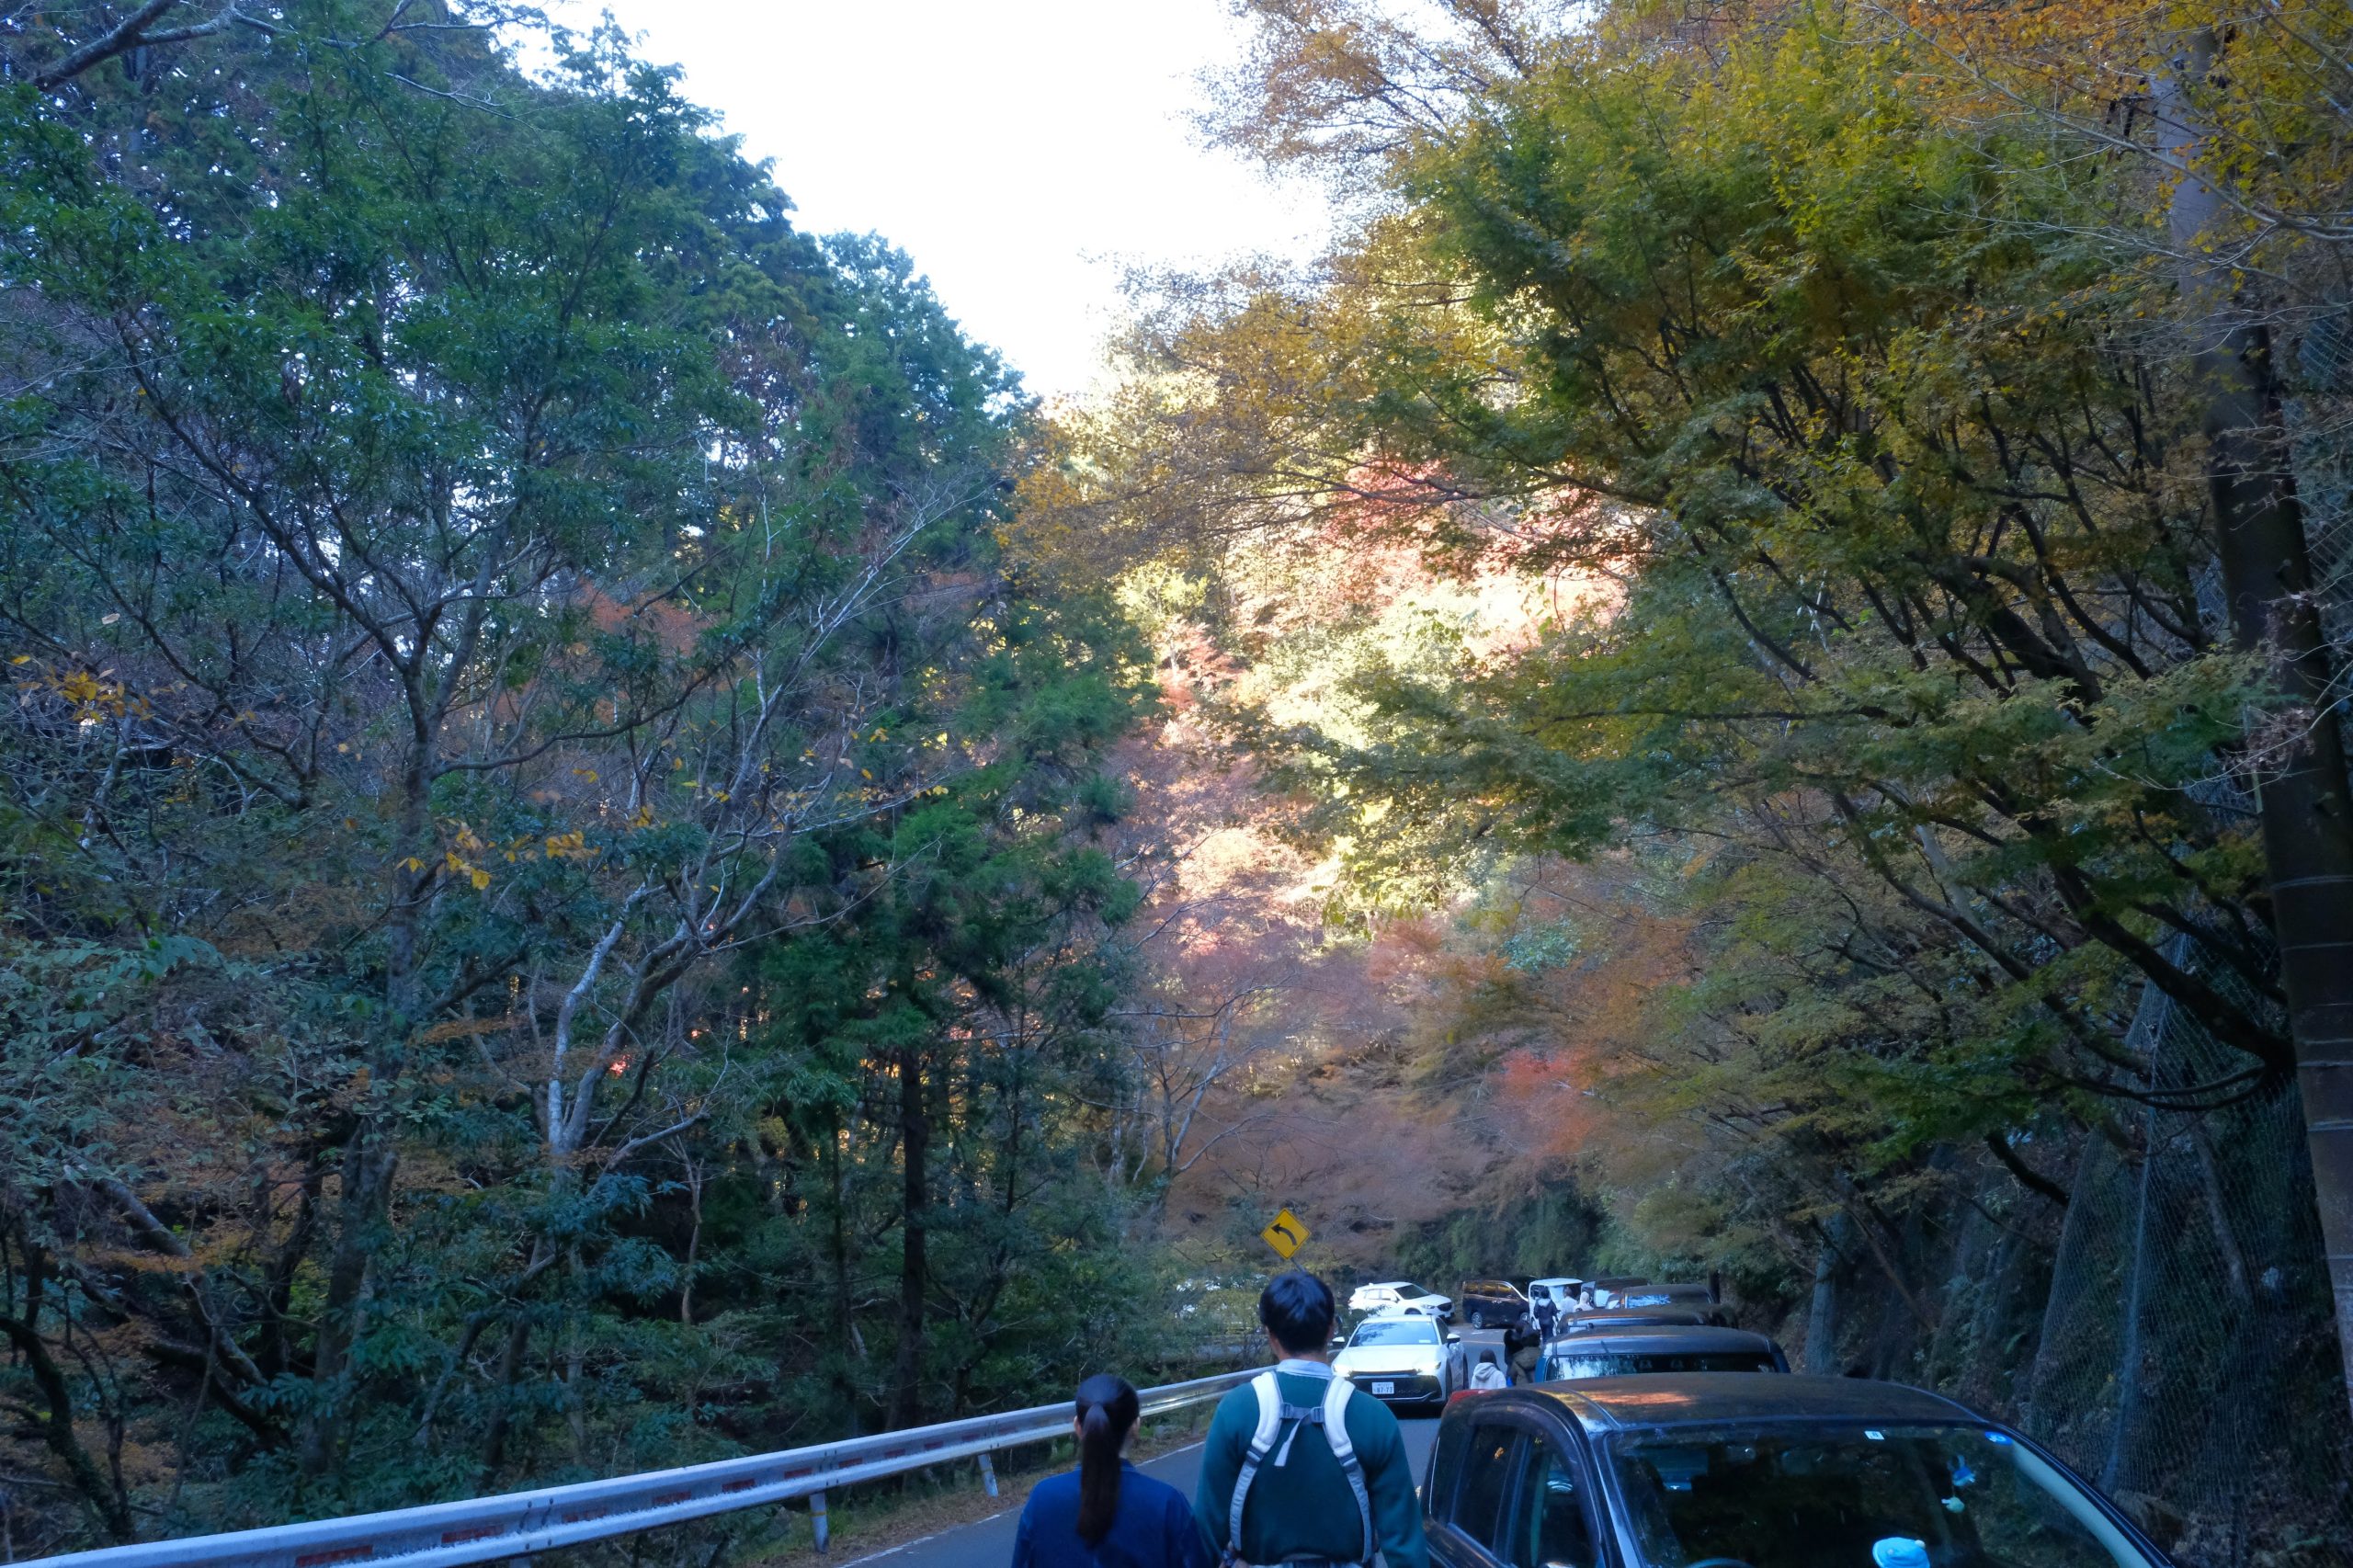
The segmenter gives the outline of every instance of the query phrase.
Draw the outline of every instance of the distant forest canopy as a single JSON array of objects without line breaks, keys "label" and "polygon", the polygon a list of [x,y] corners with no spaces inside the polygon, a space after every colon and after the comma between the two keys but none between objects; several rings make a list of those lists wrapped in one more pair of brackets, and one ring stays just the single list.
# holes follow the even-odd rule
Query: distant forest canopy
[{"label": "distant forest canopy", "polygon": [[[2193,1568],[2333,1563],[2353,1554],[2353,1447],[2320,1217],[2353,1166],[2304,1120],[2337,977],[2308,960],[2353,922],[2339,685],[2349,641],[2347,12],[2302,3],[2222,28],[2195,8],[1570,5],[1537,0],[1243,0],[1252,44],[1204,118],[1225,145],[1326,178],[1347,222],[1318,267],[1147,278],[1105,398],[1041,408],[881,242],[802,233],[785,194],[627,40],[460,0],[147,1],[0,15],[0,1519],[23,1554],[608,1475],[1059,1398],[1084,1371],[1178,1377],[1248,1347],[1266,1219],[1288,1203],[1315,1233],[1304,1261],[1340,1278],[1714,1270],[1803,1366],[1936,1385],[2027,1425],[2101,1481]],[[767,1516],[696,1527],[695,1553],[755,1557],[785,1527]]]}]

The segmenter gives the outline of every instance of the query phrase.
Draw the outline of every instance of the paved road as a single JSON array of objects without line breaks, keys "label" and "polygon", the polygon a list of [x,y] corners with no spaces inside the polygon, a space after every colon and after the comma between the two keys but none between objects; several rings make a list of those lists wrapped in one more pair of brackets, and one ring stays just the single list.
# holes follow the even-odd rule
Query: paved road
[{"label": "paved road", "polygon": [[[1011,1508],[979,1522],[866,1556],[846,1559],[843,1568],[871,1562],[879,1568],[991,1568],[1009,1562],[1017,1522],[1017,1509]],[[1197,1444],[1142,1463],[1143,1471],[1191,1495],[1197,1483],[1201,1449]],[[1401,1419],[1404,1438],[1418,1483],[1425,1476],[1438,1422],[1430,1418]]]}]

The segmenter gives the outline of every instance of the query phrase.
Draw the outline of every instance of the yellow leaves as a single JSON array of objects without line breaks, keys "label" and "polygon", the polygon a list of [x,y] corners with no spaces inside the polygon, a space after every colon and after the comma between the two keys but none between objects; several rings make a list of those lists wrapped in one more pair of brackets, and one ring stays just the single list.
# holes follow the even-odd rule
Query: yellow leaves
[{"label": "yellow leaves", "polygon": [[[27,683],[20,694],[20,702],[28,702],[44,692],[71,705],[75,722],[85,726],[148,711],[147,704],[113,677],[112,670],[74,669],[63,676],[42,675]],[[18,665],[32,662],[30,655],[20,655],[12,662]]]},{"label": "yellow leaves", "polygon": [[446,855],[446,866],[452,873],[464,875],[476,892],[486,891],[493,881],[490,872],[463,859],[454,850]]},{"label": "yellow leaves", "polygon": [[550,859],[572,859],[585,860],[594,858],[598,852],[586,844],[584,831],[575,830],[563,834],[546,835],[543,840],[544,857]]},{"label": "yellow leaves", "polygon": [[416,1036],[418,1043],[439,1043],[453,1040],[494,1034],[516,1027],[518,1021],[516,1016],[510,1015],[497,1017],[451,1019],[426,1028]]}]

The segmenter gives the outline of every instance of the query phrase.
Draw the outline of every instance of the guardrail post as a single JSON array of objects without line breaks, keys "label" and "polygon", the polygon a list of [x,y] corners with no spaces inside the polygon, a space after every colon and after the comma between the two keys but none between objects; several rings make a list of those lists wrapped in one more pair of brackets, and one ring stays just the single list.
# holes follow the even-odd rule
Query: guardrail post
[{"label": "guardrail post", "polygon": [[992,1499],[999,1496],[998,1483],[990,1454],[983,1453],[978,1456],[978,1463],[986,1494]]},{"label": "guardrail post", "polygon": [[817,1551],[822,1553],[829,1551],[829,1528],[826,1495],[823,1489],[810,1494],[810,1506],[813,1527],[814,1545]]}]

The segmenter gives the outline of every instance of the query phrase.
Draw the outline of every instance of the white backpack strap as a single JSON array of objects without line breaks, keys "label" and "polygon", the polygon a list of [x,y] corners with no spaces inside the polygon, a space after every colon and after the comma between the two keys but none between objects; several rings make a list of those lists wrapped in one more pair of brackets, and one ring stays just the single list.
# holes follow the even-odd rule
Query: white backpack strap
[{"label": "white backpack strap", "polygon": [[1347,1478],[1359,1512],[1363,1541],[1362,1562],[1371,1562],[1376,1547],[1372,1513],[1365,1473],[1346,1425],[1346,1411],[1354,1389],[1348,1379],[1335,1377],[1324,1399],[1322,1424],[1330,1452],[1340,1463]]},{"label": "white backpack strap", "polygon": [[1282,1423],[1282,1403],[1276,1374],[1270,1369],[1258,1375],[1249,1384],[1256,1397],[1257,1407],[1256,1426],[1249,1448],[1237,1476],[1230,1507],[1227,1553],[1229,1560],[1238,1559],[1245,1506],[1255,1475],[1277,1440]]}]

